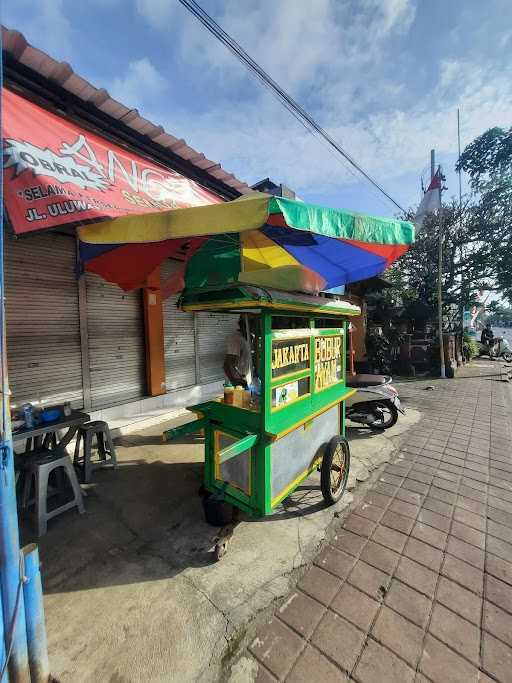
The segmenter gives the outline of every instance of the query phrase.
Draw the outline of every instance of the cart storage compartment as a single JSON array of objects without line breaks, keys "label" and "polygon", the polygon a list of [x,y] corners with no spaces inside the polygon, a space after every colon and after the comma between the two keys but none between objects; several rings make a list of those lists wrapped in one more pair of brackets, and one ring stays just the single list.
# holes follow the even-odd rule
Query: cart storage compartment
[{"label": "cart storage compartment", "polygon": [[273,503],[295,485],[295,480],[309,470],[315,461],[322,457],[324,449],[332,437],[340,433],[340,405],[338,404],[306,422],[273,443],[271,453],[271,494]]}]

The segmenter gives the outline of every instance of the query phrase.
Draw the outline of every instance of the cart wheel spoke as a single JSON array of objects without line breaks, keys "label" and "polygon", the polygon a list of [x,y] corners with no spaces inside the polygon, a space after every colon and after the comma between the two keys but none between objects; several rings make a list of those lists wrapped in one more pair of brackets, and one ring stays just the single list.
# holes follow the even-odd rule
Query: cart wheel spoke
[{"label": "cart wheel spoke", "polygon": [[350,460],[350,453],[348,444],[343,437],[333,437],[330,442],[326,450],[322,464],[321,475],[322,492],[325,499],[328,504],[334,504],[341,496],[345,488],[347,479]]}]

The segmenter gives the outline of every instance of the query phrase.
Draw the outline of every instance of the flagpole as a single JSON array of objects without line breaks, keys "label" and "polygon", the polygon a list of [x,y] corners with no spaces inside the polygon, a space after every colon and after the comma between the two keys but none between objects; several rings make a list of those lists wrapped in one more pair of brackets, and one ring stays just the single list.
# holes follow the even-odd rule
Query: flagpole
[{"label": "flagpole", "polygon": [[444,350],[443,327],[442,294],[443,259],[443,223],[444,213],[442,205],[442,181],[439,190],[439,199],[440,203],[439,212],[439,227],[438,250],[438,274],[437,293],[438,315],[438,328],[440,357],[440,374],[441,378],[445,378],[446,374]]}]

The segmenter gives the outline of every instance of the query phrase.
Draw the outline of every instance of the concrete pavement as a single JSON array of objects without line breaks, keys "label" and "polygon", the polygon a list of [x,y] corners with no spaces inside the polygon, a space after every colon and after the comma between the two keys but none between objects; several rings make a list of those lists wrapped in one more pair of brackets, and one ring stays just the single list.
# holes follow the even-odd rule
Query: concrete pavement
[{"label": "concrete pavement", "polygon": [[[223,667],[261,618],[296,585],[298,577],[317,555],[321,543],[332,534],[331,525],[346,509],[375,468],[390,460],[399,436],[418,421],[419,413],[411,409],[398,425],[384,435],[358,428],[351,429],[352,469],[349,485],[353,493],[346,493],[337,506],[325,509],[317,477],[312,477],[281,505],[273,516],[261,521],[245,519],[237,528],[227,556],[215,564],[211,550],[216,529],[206,525],[197,492],[202,478],[203,445],[200,439],[191,438],[180,444],[162,444],[161,432],[176,423],[176,419],[125,435],[117,443],[119,469],[95,471],[92,484],[86,488],[86,514],[81,516],[72,511],[53,520],[40,542],[51,669],[61,683],[109,681],[114,683],[216,681]],[[24,542],[35,540],[29,527],[24,527]]]},{"label": "concrete pavement", "polygon": [[299,581],[296,589],[286,596],[267,625],[261,628],[245,653],[235,661],[226,676],[231,683],[286,681],[296,683],[356,680],[360,683],[474,683],[512,683],[512,389],[501,363],[478,362],[465,369],[456,380],[433,380],[405,383],[400,389],[408,404],[416,405],[424,414],[419,424],[405,436],[394,463],[386,465],[375,486],[348,516]]}]

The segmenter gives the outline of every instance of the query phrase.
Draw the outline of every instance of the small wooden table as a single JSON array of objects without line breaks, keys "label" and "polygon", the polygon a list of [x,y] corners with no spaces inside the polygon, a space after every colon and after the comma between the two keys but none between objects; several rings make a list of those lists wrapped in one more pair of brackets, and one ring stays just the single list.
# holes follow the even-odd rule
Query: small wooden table
[{"label": "small wooden table", "polygon": [[12,436],[13,442],[26,441],[25,453],[27,453],[41,448],[45,436],[57,433],[61,431],[67,430],[63,437],[59,442],[59,446],[66,448],[77,432],[79,427],[90,420],[90,415],[81,411],[73,410],[69,417],[63,416],[56,421],[48,423],[42,423],[32,429],[22,428],[13,432]]}]

